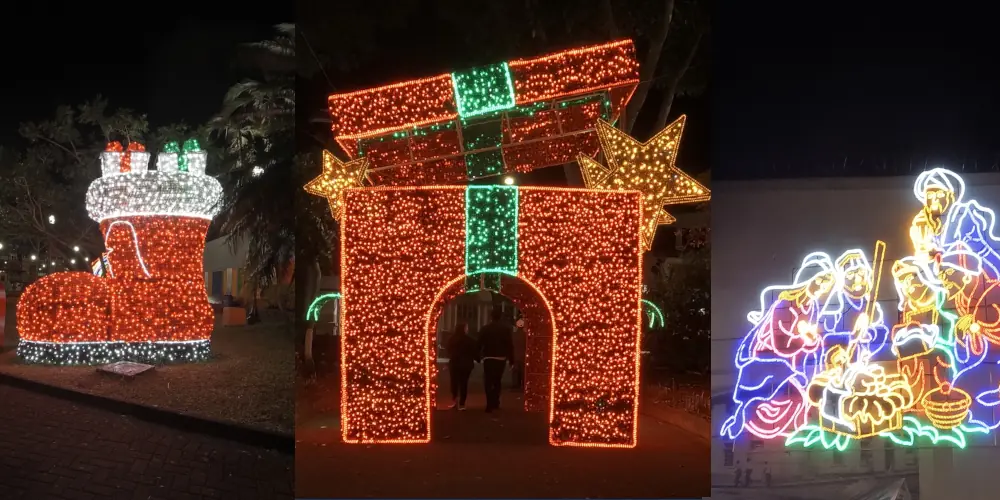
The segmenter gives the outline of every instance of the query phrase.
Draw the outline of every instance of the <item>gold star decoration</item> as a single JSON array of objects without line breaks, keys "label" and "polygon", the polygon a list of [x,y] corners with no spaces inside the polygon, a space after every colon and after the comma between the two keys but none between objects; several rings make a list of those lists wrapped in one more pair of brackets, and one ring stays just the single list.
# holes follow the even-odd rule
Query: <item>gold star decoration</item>
[{"label": "gold star decoration", "polygon": [[662,207],[669,205],[701,202],[710,200],[710,191],[693,178],[675,166],[676,156],[686,117],[682,116],[645,142],[641,143],[603,120],[598,120],[596,128],[607,167],[587,155],[579,154],[578,159],[585,184],[588,189],[641,191],[643,196],[643,218],[639,234],[645,251],[650,250],[657,225],[674,223],[676,219]]},{"label": "gold star decoration", "polygon": [[339,221],[342,216],[344,208],[343,200],[344,190],[353,187],[363,187],[367,174],[369,163],[367,158],[360,158],[346,162],[342,161],[328,151],[323,150],[323,172],[317,177],[306,184],[303,188],[311,194],[327,198],[334,219]]}]

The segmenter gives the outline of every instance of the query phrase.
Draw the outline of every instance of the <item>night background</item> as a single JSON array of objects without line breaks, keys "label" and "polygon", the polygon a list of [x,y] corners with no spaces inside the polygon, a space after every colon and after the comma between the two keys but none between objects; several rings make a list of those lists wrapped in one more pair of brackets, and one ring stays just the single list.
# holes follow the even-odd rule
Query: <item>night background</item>
[{"label": "night background", "polygon": [[924,3],[884,2],[818,4],[787,2],[716,2],[713,22],[718,37],[712,54],[714,87],[711,92],[713,127],[711,137],[714,180],[770,177],[912,175],[929,166],[945,166],[960,172],[1000,170],[1000,120],[998,45],[995,36],[996,8],[985,2]]},{"label": "night background", "polygon": [[[274,176],[287,175],[293,157],[294,75],[294,25],[277,26],[294,20],[293,6],[264,9],[246,9],[237,4],[214,2],[207,4],[173,4],[163,9],[115,9],[107,4],[100,9],[79,5],[62,9],[57,17],[42,9],[42,4],[19,5],[18,20],[2,32],[5,66],[17,72],[17,78],[9,78],[7,95],[0,103],[0,166],[7,181],[0,189],[4,215],[0,220],[0,240],[16,259],[30,254],[57,264],[56,268],[70,267],[75,245],[96,256],[103,248],[95,225],[82,206],[87,187],[100,173],[99,153],[108,141],[139,142],[154,154],[168,142],[195,138],[209,154],[208,171],[226,186],[222,209],[210,233],[209,240],[222,235],[245,242],[251,235],[274,234],[270,241],[260,237],[250,246],[249,267],[264,282],[274,281],[282,265],[287,264],[295,244],[290,235],[258,229],[275,214],[249,210],[276,196],[260,188],[274,186]],[[291,199],[287,196],[284,210],[279,203],[273,208],[290,212]],[[52,214],[57,222],[49,225],[43,220]],[[37,37],[43,33],[54,38],[43,41]]]},{"label": "night background", "polygon": [[273,35],[273,25],[293,19],[291,9],[241,9],[220,1],[194,4],[172,3],[160,9],[118,9],[106,4],[100,9],[78,3],[60,7],[60,16],[52,16],[51,6],[30,2],[18,4],[18,22],[10,22],[0,34],[5,51],[4,64],[8,71],[7,97],[0,102],[0,140],[5,145],[20,139],[17,130],[19,123],[52,118],[58,105],[77,105],[100,94],[114,107],[123,107],[147,114],[152,127],[182,122],[193,125],[206,121],[219,111],[226,89],[246,74],[237,64],[238,44],[267,39]]}]

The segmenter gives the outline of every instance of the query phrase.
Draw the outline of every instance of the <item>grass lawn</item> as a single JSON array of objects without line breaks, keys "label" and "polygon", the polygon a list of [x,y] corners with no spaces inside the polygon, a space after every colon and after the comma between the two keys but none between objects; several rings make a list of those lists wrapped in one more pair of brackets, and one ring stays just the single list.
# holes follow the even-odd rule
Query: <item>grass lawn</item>
[{"label": "grass lawn", "polygon": [[[212,337],[212,359],[208,362],[159,366],[131,380],[99,373],[94,366],[59,366],[22,364],[8,342],[8,349],[0,357],[0,372],[48,384],[115,399],[147,405],[175,412],[233,422],[256,428],[287,433],[293,433],[295,404],[293,386],[295,382],[294,339],[289,327],[278,320],[245,327],[216,327]],[[13,315],[10,310],[7,319],[8,341]]]}]

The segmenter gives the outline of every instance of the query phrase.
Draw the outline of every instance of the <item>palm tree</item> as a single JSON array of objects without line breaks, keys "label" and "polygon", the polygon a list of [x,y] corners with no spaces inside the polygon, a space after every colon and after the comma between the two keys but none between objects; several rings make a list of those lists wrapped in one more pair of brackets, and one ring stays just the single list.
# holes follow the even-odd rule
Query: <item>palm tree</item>
[{"label": "palm tree", "polygon": [[295,244],[295,213],[292,205],[292,193],[299,189],[293,174],[295,98],[295,70],[294,24],[280,24],[275,27],[277,34],[272,40],[243,44],[239,62],[257,69],[257,79],[246,79],[232,86],[225,96],[221,112],[208,123],[212,136],[223,143],[223,174],[220,179],[225,187],[220,218],[220,228],[231,247],[235,248],[244,242],[248,243],[247,263],[248,275],[255,287],[263,288],[276,283],[281,273],[293,259]]}]

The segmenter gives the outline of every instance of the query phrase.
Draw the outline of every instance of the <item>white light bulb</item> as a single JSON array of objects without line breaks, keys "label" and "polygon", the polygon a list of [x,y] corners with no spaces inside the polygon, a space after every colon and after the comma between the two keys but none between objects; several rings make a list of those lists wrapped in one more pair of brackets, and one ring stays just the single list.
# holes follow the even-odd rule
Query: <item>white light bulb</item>
[{"label": "white light bulb", "polygon": [[513,185],[515,181],[513,177],[512,176],[508,176],[504,178],[504,184],[509,185]]},{"label": "white light bulb", "polygon": [[49,224],[55,224],[56,220],[54,215],[49,215],[48,220]]},{"label": "white light bulb", "polygon": [[30,258],[30,260],[35,261],[37,258],[37,256],[35,255],[31,255]]},{"label": "white light bulb", "polygon": [[87,214],[96,221],[126,216],[147,215],[173,215],[211,219],[219,210],[218,204],[222,194],[221,184],[215,178],[200,174],[165,170],[145,171],[108,175],[95,180],[89,187],[86,198]]},{"label": "white light bulb", "polygon": [[74,252],[78,252],[80,251],[80,247],[78,246],[74,246],[73,249]]}]

